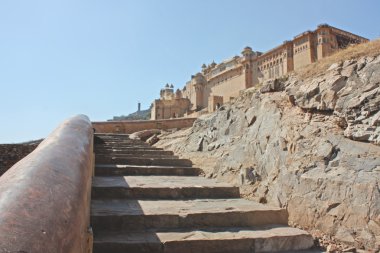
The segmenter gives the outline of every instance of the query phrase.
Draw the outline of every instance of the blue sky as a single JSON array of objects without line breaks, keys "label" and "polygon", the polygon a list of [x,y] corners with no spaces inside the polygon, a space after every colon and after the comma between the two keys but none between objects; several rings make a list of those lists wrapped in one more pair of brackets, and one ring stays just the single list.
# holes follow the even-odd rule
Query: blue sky
[{"label": "blue sky", "polygon": [[1,115],[0,134],[0,143],[20,142],[45,137],[64,119],[77,114],[86,114],[95,122],[136,111],[138,101],[147,109],[152,101],[159,96],[159,91],[165,83],[173,83],[176,88],[181,88],[191,75],[199,71],[202,63],[218,62],[240,53],[243,47],[250,46],[255,50],[266,51],[304,31],[315,29],[318,24],[326,23],[372,39],[380,37],[380,0],[327,0],[313,1],[289,0],[285,1],[221,0],[106,0],[0,0],[0,111]]}]

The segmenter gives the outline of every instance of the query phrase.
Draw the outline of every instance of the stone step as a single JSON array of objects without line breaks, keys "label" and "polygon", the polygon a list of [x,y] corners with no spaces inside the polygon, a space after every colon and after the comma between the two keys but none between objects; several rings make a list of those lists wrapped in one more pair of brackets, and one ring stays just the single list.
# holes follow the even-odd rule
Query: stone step
[{"label": "stone step", "polygon": [[124,138],[115,138],[109,137],[97,136],[95,137],[99,139],[97,140],[100,140],[110,142],[116,142],[131,141],[139,141],[141,140],[131,139],[130,140],[129,136]]},{"label": "stone step", "polygon": [[152,147],[148,144],[140,143],[133,143],[129,144],[98,144],[94,145],[95,149],[102,148],[116,148],[116,147],[121,149],[124,148],[132,148],[137,147],[146,148],[150,148]]},{"label": "stone step", "polygon": [[151,146],[147,145],[137,145],[123,146],[119,146],[115,145],[113,146],[95,146],[94,149],[95,151],[102,150],[110,150],[114,149],[121,150],[129,150],[140,149],[157,150],[163,150],[161,149],[157,149]]},{"label": "stone step", "polygon": [[225,183],[220,183],[213,179],[207,179],[203,177],[185,176],[110,176],[106,177],[97,177],[93,178],[92,193],[92,199],[99,199],[123,198],[132,199],[168,199],[221,198],[239,198],[240,196],[238,187],[234,187]]},{"label": "stone step", "polygon": [[114,147],[122,148],[126,148],[141,147],[145,147],[149,148],[152,147],[148,144],[140,143],[125,143],[123,144],[100,144],[94,145],[95,149],[102,148],[116,148]]},{"label": "stone step", "polygon": [[128,138],[117,140],[119,139],[114,139],[99,137],[95,137],[95,139],[94,139],[96,144],[107,143],[114,143],[131,142],[143,142],[140,140],[133,140]]},{"label": "stone step", "polygon": [[91,224],[95,231],[143,231],[147,229],[189,228],[226,227],[248,227],[277,224],[287,225],[287,221],[288,215],[285,209],[267,206],[259,203],[242,199],[212,199],[190,200],[114,200],[92,200],[91,209]]},{"label": "stone step", "polygon": [[111,139],[99,138],[97,139],[101,142],[98,143],[112,143],[116,144],[125,143],[145,143],[145,144],[147,143],[141,140],[135,139],[124,139],[120,140],[116,139]]},{"label": "stone step", "polygon": [[123,158],[115,158],[113,159],[110,157],[99,158],[95,156],[95,163],[104,164],[117,164],[138,165],[149,165],[149,166],[153,165],[174,166],[192,166],[192,162],[190,160],[186,159],[182,159],[160,158],[142,158],[135,156],[137,157]]},{"label": "stone step", "polygon": [[96,148],[94,149],[95,153],[100,152],[106,152],[110,151],[115,152],[127,152],[136,150],[137,151],[162,151],[162,149],[161,148],[149,147],[131,147],[127,148],[113,147],[109,147],[105,148]]},{"label": "stone step", "polygon": [[171,151],[157,150],[153,149],[149,150],[135,150],[131,149],[127,151],[117,150],[119,151],[105,150],[99,150],[99,152],[96,152],[96,155],[118,155],[116,156],[127,154],[144,155],[148,154],[173,155],[173,152]]},{"label": "stone step", "polygon": [[94,143],[97,145],[111,145],[128,144],[147,144],[147,145],[149,144],[144,141],[140,140],[125,139],[123,140],[110,140],[97,138],[97,142]]},{"label": "stone step", "polygon": [[173,155],[169,155],[151,152],[147,153],[135,154],[124,153],[126,154],[100,154],[96,153],[96,159],[100,160],[105,159],[111,159],[136,158],[134,157],[143,158],[157,158],[174,159],[178,159],[178,156]]},{"label": "stone step", "polygon": [[122,138],[123,136],[127,136],[128,138],[129,134],[119,133],[107,133],[95,132],[94,135],[99,136],[115,136],[119,138]]},{"label": "stone step", "polygon": [[97,138],[104,141],[120,142],[124,141],[135,140],[137,139],[130,139],[129,136],[128,136],[121,138],[110,137],[104,136],[94,136]]},{"label": "stone step", "polygon": [[98,164],[95,168],[95,176],[102,176],[125,175],[166,175],[189,176],[196,176],[200,174],[201,170],[198,168],[189,167],[173,166],[156,166],[134,165],[122,165],[102,164]]},{"label": "stone step", "polygon": [[98,140],[109,141],[119,142],[122,141],[135,140],[137,139],[130,139],[129,136],[125,136],[121,138],[113,137],[101,136],[95,135],[95,138],[100,139]]},{"label": "stone step", "polygon": [[313,246],[313,238],[307,233],[299,229],[282,226],[266,226],[268,227],[242,228],[211,228],[204,230],[185,230],[163,231],[132,232],[128,233],[107,233],[94,235],[94,253],[123,253],[127,252],[140,253],[224,253],[279,252],[287,251],[292,252],[309,249]]},{"label": "stone step", "polygon": [[95,137],[94,140],[94,144],[96,145],[109,144],[113,144],[134,143],[146,143],[140,140],[134,140],[127,138],[119,140],[115,139],[111,139],[100,137]]}]

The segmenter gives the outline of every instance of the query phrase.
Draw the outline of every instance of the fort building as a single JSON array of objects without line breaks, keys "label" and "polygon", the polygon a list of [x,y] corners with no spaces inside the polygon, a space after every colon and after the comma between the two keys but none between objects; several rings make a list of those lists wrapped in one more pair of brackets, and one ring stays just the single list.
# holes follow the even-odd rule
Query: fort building
[{"label": "fort building", "polygon": [[189,99],[183,96],[182,92],[178,88],[174,94],[174,88],[173,84],[166,84],[165,88],[161,89],[160,94],[160,99],[157,99],[153,102],[151,110],[151,119],[167,119],[172,118],[183,117],[189,110],[191,103]]},{"label": "fort building", "polygon": [[264,53],[253,50],[249,47],[244,48],[240,56],[234,56],[233,58],[225,60],[218,64],[214,62],[208,65],[203,64],[200,72],[192,75],[190,80],[187,82],[182,90],[178,90],[174,93],[174,85],[167,85],[160,93],[160,99],[155,100],[152,105],[151,114],[151,119],[165,119],[178,117],[197,116],[203,113],[212,112],[217,108],[223,104],[238,96],[240,91],[262,83],[267,80],[281,77],[294,70],[296,70],[330,55],[353,44],[365,43],[369,40],[362,37],[326,24],[318,25],[317,30],[311,31],[307,31],[296,36],[290,41],[285,41],[279,46]]}]

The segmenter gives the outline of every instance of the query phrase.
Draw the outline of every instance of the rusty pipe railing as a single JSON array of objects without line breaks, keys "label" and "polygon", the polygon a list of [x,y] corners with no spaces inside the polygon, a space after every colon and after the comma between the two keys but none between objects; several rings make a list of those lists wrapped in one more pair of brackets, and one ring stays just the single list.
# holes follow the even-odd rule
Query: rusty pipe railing
[{"label": "rusty pipe railing", "polygon": [[93,138],[93,131],[90,120],[85,115],[79,115],[66,120],[43,141],[33,152],[9,169],[0,179],[0,252],[51,253],[83,253],[91,251],[92,242],[88,232],[89,228],[90,196],[91,189]]}]

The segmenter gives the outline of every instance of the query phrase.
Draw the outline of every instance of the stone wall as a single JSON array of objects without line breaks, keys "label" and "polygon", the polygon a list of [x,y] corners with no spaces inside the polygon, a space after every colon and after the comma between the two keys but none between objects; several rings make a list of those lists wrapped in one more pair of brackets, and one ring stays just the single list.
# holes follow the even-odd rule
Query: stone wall
[{"label": "stone wall", "polygon": [[297,70],[315,61],[312,56],[312,48],[314,43],[313,38],[310,34],[308,34],[294,40],[294,53],[293,57],[294,63],[294,70]]},{"label": "stone wall", "polygon": [[3,174],[16,163],[20,160],[22,159],[30,153],[38,146],[41,141],[36,141],[36,142],[25,144],[0,144],[0,176]]},{"label": "stone wall", "polygon": [[[231,96],[232,97],[236,97],[238,96],[240,91],[246,89],[245,76],[243,73],[242,74],[231,77],[225,81],[221,82],[220,84],[216,85],[211,88],[211,94],[217,96],[221,96],[223,97],[223,101],[226,102],[230,101]],[[208,99],[209,95],[205,98]]]},{"label": "stone wall", "polygon": [[151,119],[153,120],[166,119],[183,117],[187,112],[189,110],[190,104],[190,100],[185,98],[174,98],[176,99],[164,100],[160,99],[154,101],[153,106],[151,110]]},{"label": "stone wall", "polygon": [[92,122],[93,127],[97,133],[121,133],[128,134],[143,130],[154,129],[178,129],[187,128],[192,126],[196,118],[182,118],[178,119],[157,120],[139,121],[123,121],[101,122]]}]

